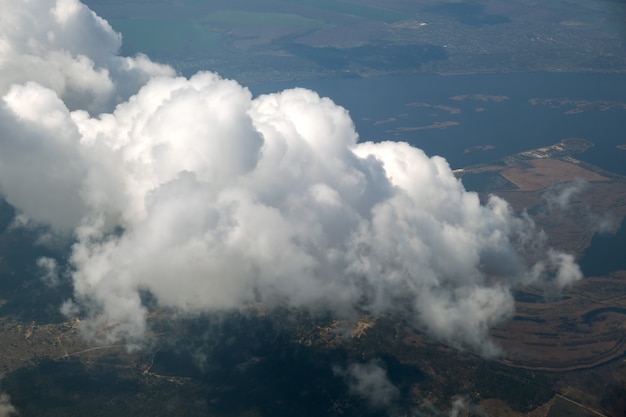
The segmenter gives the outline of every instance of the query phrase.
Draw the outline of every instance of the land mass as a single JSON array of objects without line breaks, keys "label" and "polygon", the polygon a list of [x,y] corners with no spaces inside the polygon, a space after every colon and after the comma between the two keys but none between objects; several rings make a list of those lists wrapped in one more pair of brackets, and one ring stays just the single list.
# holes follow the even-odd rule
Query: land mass
[{"label": "land mass", "polygon": [[586,72],[622,72],[626,70],[626,45],[623,41],[623,5],[610,1],[570,3],[562,0],[552,2],[548,8],[521,0],[467,4],[421,0],[412,2],[372,0],[359,3],[339,0],[311,1],[262,0],[250,2],[180,0],[176,1],[157,0],[144,7],[143,2],[115,0],[85,0],[90,7],[109,21],[124,37],[123,54],[149,53],[151,57],[170,63],[185,75],[209,69],[247,84],[326,77],[367,77],[398,74],[433,73],[461,74],[521,71]]}]

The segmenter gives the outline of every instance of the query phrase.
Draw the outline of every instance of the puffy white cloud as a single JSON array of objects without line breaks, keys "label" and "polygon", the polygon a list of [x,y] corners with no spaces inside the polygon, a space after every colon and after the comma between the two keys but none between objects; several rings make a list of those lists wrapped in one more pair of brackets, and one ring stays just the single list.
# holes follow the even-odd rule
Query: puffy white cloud
[{"label": "puffy white cloud", "polygon": [[28,217],[49,224],[60,230],[71,230],[78,225],[86,210],[83,200],[78,192],[87,169],[80,148],[80,138],[76,125],[72,122],[67,108],[54,92],[35,83],[31,82],[24,85],[13,85],[0,103],[0,122],[3,134],[0,138],[0,146],[3,156],[0,165],[0,187],[8,202],[22,209]]},{"label": "puffy white cloud", "polygon": [[110,25],[77,0],[0,0],[0,94],[4,94],[12,85],[33,81],[56,92],[70,109],[82,108],[95,113],[109,110],[118,102],[126,99],[153,75],[173,75],[173,70],[167,66],[155,64],[144,56],[132,58],[116,56],[121,44],[121,36],[112,30]]},{"label": "puffy white cloud", "polygon": [[[580,273],[571,256],[546,249],[543,235],[528,218],[516,216],[506,202],[494,196],[483,206],[475,193],[466,192],[442,157],[428,157],[420,150],[399,142],[361,143],[346,110],[308,90],[296,89],[253,98],[245,87],[205,71],[185,80],[143,58],[115,57],[120,39],[109,26],[76,0],[1,2],[2,9],[20,16],[7,27],[1,26],[0,71],[3,95],[0,104],[0,189],[8,201],[32,220],[75,237],[70,260],[75,295],[63,308],[68,313],[82,312],[85,335],[105,342],[121,338],[131,343],[141,341],[147,329],[140,292],[149,291],[161,306],[190,314],[243,307],[254,304],[329,310],[340,316],[364,310],[377,314],[396,310],[411,313],[417,322],[443,341],[494,355],[498,349],[487,337],[488,327],[509,317],[513,312],[512,285],[548,279],[563,285],[580,278]],[[60,65],[53,51],[67,55],[74,66],[87,61],[85,79],[79,79],[71,66]],[[13,66],[32,61],[39,62],[22,75]],[[51,67],[62,83],[52,82],[42,66]],[[23,26],[34,19],[40,23],[31,35]],[[92,109],[105,109],[118,102],[115,108],[98,115]]]}]

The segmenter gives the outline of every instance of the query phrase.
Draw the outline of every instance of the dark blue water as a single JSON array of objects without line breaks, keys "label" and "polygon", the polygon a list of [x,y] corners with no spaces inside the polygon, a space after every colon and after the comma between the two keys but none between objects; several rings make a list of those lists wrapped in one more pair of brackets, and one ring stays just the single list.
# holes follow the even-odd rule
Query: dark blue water
[{"label": "dark blue water", "polygon": [[617,270],[626,270],[626,220],[624,220],[621,225],[620,229],[614,234],[596,234],[593,238],[590,246],[584,253],[583,257],[579,263],[582,271],[585,276],[603,276]]},{"label": "dark blue water", "polygon": [[483,172],[481,173],[464,174],[462,178],[462,182],[466,190],[482,193],[488,193],[505,189],[513,189],[516,187],[497,172]]},{"label": "dark blue water", "polygon": [[[529,98],[550,98],[626,102],[626,74],[567,74],[545,73],[509,73],[504,74],[456,75],[423,75],[368,78],[332,79],[297,81],[248,86],[255,95],[272,92],[296,86],[312,89],[349,110],[362,141],[403,140],[421,148],[431,155],[437,154],[446,157],[453,169],[488,161],[522,151],[551,144],[568,137],[582,137],[596,143],[595,148],[576,157],[615,172],[626,174],[626,151],[618,151],[615,146],[626,142],[626,109],[614,109],[605,111],[591,110],[576,114],[565,114],[571,107],[554,108],[544,105],[530,105]],[[499,102],[469,100],[461,101],[451,100],[452,96],[474,94],[506,96],[510,99]],[[403,127],[420,127],[453,121],[458,124],[443,128],[401,131]],[[414,101],[436,106],[458,107],[460,113],[452,114],[440,108],[408,105]],[[494,149],[484,151],[464,152],[473,146],[493,145]],[[387,123],[375,122],[396,119]]]}]

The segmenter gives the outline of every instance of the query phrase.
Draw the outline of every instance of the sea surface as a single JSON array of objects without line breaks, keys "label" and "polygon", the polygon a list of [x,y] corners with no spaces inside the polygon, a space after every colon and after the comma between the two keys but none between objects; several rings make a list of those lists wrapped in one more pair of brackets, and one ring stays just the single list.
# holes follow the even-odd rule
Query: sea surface
[{"label": "sea surface", "polygon": [[[329,97],[350,112],[361,141],[406,141],[432,155],[443,155],[454,169],[490,161],[522,151],[552,144],[564,138],[581,137],[594,142],[596,146],[577,158],[614,172],[626,175],[626,150],[616,149],[617,144],[626,144],[626,108],[617,106],[603,108],[591,106],[587,111],[569,114],[576,107],[575,103],[561,105],[531,104],[530,99],[552,99],[620,103],[626,105],[626,74],[506,73],[502,74],[390,76],[369,78],[345,78],[279,82],[248,86],[254,95],[276,92],[287,88],[302,87],[317,91],[320,95]],[[475,99],[455,100],[454,96],[476,96],[499,97],[499,101]]]},{"label": "sea surface", "polygon": [[584,253],[579,263],[582,271],[585,276],[603,276],[618,270],[626,270],[626,219],[624,219],[618,231],[614,234],[595,234],[590,245]]}]

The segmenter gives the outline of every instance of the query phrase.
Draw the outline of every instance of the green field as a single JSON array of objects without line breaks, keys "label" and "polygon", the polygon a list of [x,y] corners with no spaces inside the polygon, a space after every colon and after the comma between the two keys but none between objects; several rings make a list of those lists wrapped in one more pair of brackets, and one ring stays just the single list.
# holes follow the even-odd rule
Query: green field
[{"label": "green field", "polygon": [[205,30],[200,24],[194,21],[168,20],[147,20],[124,19],[122,20],[109,20],[112,27],[123,34],[123,42],[126,48],[133,52],[141,52],[158,55],[162,54],[171,55],[177,55],[183,53],[212,50],[217,47],[219,34]]}]

